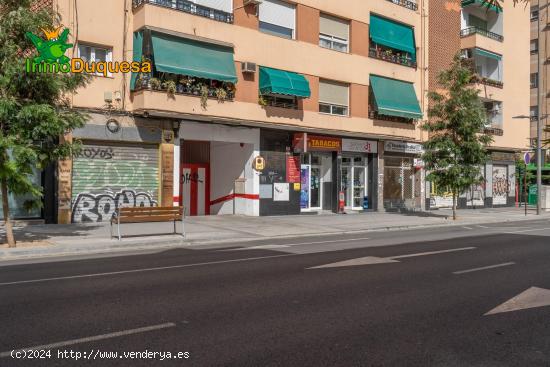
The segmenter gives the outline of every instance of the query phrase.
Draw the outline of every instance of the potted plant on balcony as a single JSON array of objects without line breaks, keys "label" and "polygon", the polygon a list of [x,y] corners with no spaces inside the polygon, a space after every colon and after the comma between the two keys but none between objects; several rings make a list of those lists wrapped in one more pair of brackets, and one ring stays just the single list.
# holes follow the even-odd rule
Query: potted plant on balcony
[{"label": "potted plant on balcony", "polygon": [[209,93],[209,89],[207,85],[201,83],[200,86],[200,98],[201,106],[204,110],[205,109],[207,108]]},{"label": "potted plant on balcony", "polygon": [[217,87],[215,91],[216,99],[217,97],[218,102],[224,102],[227,97],[228,93],[227,92],[223,87]]},{"label": "potted plant on balcony", "polygon": [[150,82],[151,88],[154,90],[160,90],[161,86],[161,82],[160,79],[156,78],[151,78],[149,82]]},{"label": "potted plant on balcony", "polygon": [[168,95],[173,96],[177,91],[176,82],[173,80],[166,80],[162,85],[163,88],[167,91]]}]

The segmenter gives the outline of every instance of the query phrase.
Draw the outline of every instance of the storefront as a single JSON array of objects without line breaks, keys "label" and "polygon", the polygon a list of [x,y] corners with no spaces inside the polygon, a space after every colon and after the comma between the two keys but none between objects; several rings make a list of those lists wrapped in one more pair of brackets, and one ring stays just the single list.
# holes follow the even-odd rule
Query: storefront
[{"label": "storefront", "polygon": [[202,123],[191,121],[183,121],[179,131],[179,137],[174,148],[174,205],[183,205],[190,216],[235,214],[253,216],[257,216],[259,212],[259,173],[253,169],[254,159],[259,156],[259,128],[233,127],[211,123]]},{"label": "storefront", "polygon": [[423,177],[422,162],[419,160],[424,148],[419,144],[406,142],[390,141],[386,141],[384,145],[384,172],[383,195],[384,209],[389,210],[418,210],[422,208],[422,185]]},{"label": "storefront", "polygon": [[359,211],[373,209],[375,208],[375,201],[374,201],[376,189],[374,185],[377,146],[377,142],[364,140],[348,139],[343,138],[342,143],[341,176],[341,184],[340,191],[344,193],[345,209],[348,210]]}]

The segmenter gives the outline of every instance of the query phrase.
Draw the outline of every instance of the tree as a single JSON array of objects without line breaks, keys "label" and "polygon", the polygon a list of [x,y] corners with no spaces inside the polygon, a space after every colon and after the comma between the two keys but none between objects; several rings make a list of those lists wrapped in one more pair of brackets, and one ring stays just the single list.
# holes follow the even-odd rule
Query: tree
[{"label": "tree", "polygon": [[86,84],[88,78],[81,74],[28,72],[25,67],[27,59],[33,59],[37,54],[30,37],[26,36],[27,31],[38,34],[58,29],[59,16],[50,9],[31,9],[33,0],[0,0],[0,88],[0,184],[7,243],[11,247],[15,247],[15,243],[10,216],[8,194],[21,195],[28,195],[33,198],[25,203],[27,208],[41,206],[42,188],[34,185],[30,179],[34,171],[43,169],[52,162],[68,157],[77,149],[78,145],[67,142],[59,138],[75,129],[84,125],[86,116],[71,108],[67,96]]},{"label": "tree", "polygon": [[456,207],[458,195],[473,185],[482,183],[484,179],[481,174],[480,167],[486,162],[488,155],[487,146],[492,142],[492,138],[484,133],[484,129],[487,119],[486,111],[478,95],[478,91],[472,83],[474,76],[471,65],[457,54],[448,70],[445,70],[438,75],[438,82],[445,92],[429,92],[430,106],[428,113],[430,120],[422,127],[429,132],[429,139],[424,143],[425,151],[423,158],[428,175],[426,179],[433,183],[440,190],[448,190],[452,193],[453,201],[453,220],[457,219]]}]

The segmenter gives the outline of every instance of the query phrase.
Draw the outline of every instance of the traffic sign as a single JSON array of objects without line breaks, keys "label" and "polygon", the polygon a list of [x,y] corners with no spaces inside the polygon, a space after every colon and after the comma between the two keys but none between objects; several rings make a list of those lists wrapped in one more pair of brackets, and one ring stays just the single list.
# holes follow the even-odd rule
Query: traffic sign
[{"label": "traffic sign", "polygon": [[524,155],[524,160],[525,164],[529,164],[531,160],[531,156],[530,156],[529,152],[526,152]]}]

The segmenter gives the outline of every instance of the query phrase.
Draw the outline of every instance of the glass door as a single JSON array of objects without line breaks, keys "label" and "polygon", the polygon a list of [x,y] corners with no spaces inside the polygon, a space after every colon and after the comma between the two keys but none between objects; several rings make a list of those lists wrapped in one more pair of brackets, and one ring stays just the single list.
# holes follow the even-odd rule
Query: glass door
[{"label": "glass door", "polygon": [[365,179],[366,168],[363,166],[353,166],[353,197],[352,210],[362,210],[365,196],[366,189],[365,184],[366,180]]},{"label": "glass door", "polygon": [[310,176],[311,166],[307,164],[301,164],[301,186],[300,205],[301,210],[308,210],[310,207]]},{"label": "glass door", "polygon": [[352,191],[353,187],[352,172],[352,168],[349,166],[342,166],[341,185],[341,189],[344,193],[345,201],[345,208],[352,208]]},{"label": "glass door", "polygon": [[322,178],[321,171],[321,166],[311,166],[310,171],[310,209],[321,209],[322,198],[321,179]]}]

